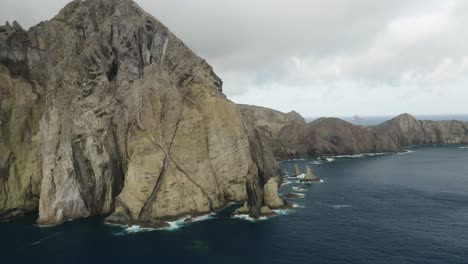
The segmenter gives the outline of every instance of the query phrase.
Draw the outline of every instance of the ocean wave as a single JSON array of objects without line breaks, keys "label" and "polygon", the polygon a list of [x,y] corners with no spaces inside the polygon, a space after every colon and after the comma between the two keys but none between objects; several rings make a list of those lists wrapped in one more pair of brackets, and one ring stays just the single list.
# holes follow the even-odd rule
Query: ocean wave
[{"label": "ocean wave", "polygon": [[282,183],[282,186],[287,185],[293,183],[292,181],[286,181]]},{"label": "ocean wave", "polygon": [[396,154],[400,155],[404,155],[413,153],[416,151],[410,150],[406,150],[403,152],[399,152]]},{"label": "ocean wave", "polygon": [[305,206],[297,204],[293,204],[292,207],[295,208],[305,208]]},{"label": "ocean wave", "polygon": [[331,205],[329,206],[335,209],[338,209],[351,207],[351,205]]},{"label": "ocean wave", "polygon": [[299,159],[291,159],[279,161],[281,162],[279,163],[286,162],[301,161],[305,161],[306,159],[301,158]]},{"label": "ocean wave", "polygon": [[[150,228],[142,227],[138,225],[122,225],[116,224],[106,223],[107,225],[118,226],[124,229],[114,234],[118,236],[121,235],[125,235],[134,233],[154,231],[163,230],[170,231],[174,231],[180,229],[184,226],[188,225],[191,223],[209,220],[215,218],[216,213],[210,213],[210,214],[198,216],[193,218],[189,215],[183,217],[174,221],[165,222],[170,225],[166,227],[154,228]],[[190,222],[185,221],[188,219],[192,219]]]},{"label": "ocean wave", "polygon": [[295,177],[298,179],[304,179],[306,175],[305,174],[301,174]]},{"label": "ocean wave", "polygon": [[317,160],[309,162],[314,165],[319,165],[323,164],[321,161]]},{"label": "ocean wave", "polygon": [[234,218],[248,221],[253,222],[261,221],[269,219],[267,218],[269,217],[262,216],[257,219],[251,217],[247,214],[238,214],[231,217]]},{"label": "ocean wave", "polygon": [[286,215],[290,212],[289,211],[288,209],[276,209],[272,210],[274,212],[278,215]]},{"label": "ocean wave", "polygon": [[462,146],[460,147],[458,148],[460,149],[468,149],[468,146]]},{"label": "ocean wave", "polygon": [[338,204],[336,205],[323,203],[321,202],[316,202],[316,204],[317,204],[333,208],[334,209],[339,209],[352,207],[352,205],[346,204]]},{"label": "ocean wave", "polygon": [[303,187],[297,186],[295,186],[291,188],[293,189],[293,190],[301,192],[305,192],[309,189]]}]

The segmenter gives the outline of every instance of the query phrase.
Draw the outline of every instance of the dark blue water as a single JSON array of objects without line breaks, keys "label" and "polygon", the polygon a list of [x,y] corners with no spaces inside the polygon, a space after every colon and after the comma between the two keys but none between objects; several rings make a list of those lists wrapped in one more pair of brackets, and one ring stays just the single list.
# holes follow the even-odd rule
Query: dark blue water
[{"label": "dark blue water", "polygon": [[[34,226],[34,215],[20,221],[0,223],[0,263],[206,263],[414,263],[468,263],[468,150],[456,147],[417,147],[413,153],[362,158],[341,158],[329,163],[311,165],[316,174],[323,178],[324,182],[309,186],[303,199],[292,200],[302,207],[290,210],[288,214],[255,223],[230,217],[230,209],[221,212],[211,220],[191,224],[175,231],[157,231],[122,234],[122,228],[105,225],[100,218],[69,222],[60,227],[40,228]],[[292,182],[281,189],[283,193],[301,185],[293,179],[285,179]],[[292,169],[295,161],[282,162],[283,168]],[[302,167],[307,161],[300,161]]]}]

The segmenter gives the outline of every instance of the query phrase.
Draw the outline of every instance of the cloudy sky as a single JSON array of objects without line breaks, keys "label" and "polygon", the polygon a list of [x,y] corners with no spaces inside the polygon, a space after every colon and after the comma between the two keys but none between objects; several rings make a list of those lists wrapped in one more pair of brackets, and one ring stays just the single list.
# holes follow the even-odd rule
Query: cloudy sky
[{"label": "cloudy sky", "polygon": [[[394,0],[390,1],[362,0],[292,0],[288,1],[256,0],[136,0],[142,7],[165,24],[199,55],[207,59],[224,82],[224,90],[230,99],[238,103],[256,104],[284,111],[296,110],[305,116],[395,115],[404,112],[415,114],[467,114],[468,108],[468,0]],[[0,24],[16,18],[25,28],[52,17],[68,0],[0,0]]]}]

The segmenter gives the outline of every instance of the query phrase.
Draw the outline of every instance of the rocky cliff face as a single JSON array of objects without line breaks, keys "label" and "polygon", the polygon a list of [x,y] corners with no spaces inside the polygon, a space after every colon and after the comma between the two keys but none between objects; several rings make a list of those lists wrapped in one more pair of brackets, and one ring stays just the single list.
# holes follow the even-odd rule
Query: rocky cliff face
[{"label": "rocky cliff face", "polygon": [[208,212],[223,207],[227,202],[248,200],[251,208],[260,208],[263,204],[263,188],[268,179],[279,176],[279,168],[257,129],[241,115],[235,105],[222,95],[222,82],[207,62],[197,56],[156,19],[146,13],[130,0],[76,0],[68,4],[57,16],[26,31],[17,24],[0,27],[0,136],[0,217],[39,208],[39,224],[57,224],[69,219],[112,213],[110,220],[117,222],[150,222],[183,214]]},{"label": "rocky cliff face", "polygon": [[468,123],[454,120],[450,121],[421,121],[408,114],[402,114],[371,129],[377,133],[389,136],[399,146],[403,146],[425,144],[464,144],[468,142]]},{"label": "rocky cliff face", "polygon": [[404,114],[375,127],[369,127],[357,126],[336,118],[321,118],[307,124],[302,119],[274,110],[253,106],[240,105],[239,107],[243,115],[251,118],[255,127],[260,131],[267,140],[275,156],[279,159],[291,158],[303,155],[338,155],[362,153],[391,152],[399,151],[404,146],[424,144],[466,144],[468,140],[468,123],[457,121],[420,121],[408,114]]}]

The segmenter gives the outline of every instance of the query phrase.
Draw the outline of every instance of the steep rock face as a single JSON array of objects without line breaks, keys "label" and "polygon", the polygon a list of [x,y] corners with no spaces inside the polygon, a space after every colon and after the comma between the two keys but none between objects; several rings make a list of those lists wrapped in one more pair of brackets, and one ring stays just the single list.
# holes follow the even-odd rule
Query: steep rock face
[{"label": "steep rock face", "polygon": [[238,105],[239,109],[245,118],[251,120],[252,125],[259,131],[276,157],[283,158],[292,157],[306,152],[311,146],[308,144],[310,136],[304,119],[297,113],[293,111],[287,114],[274,110],[262,107],[247,105]]},{"label": "steep rock face", "polygon": [[459,121],[420,121],[408,114],[402,114],[371,129],[374,132],[391,137],[397,145],[402,146],[425,144],[460,144],[468,141],[468,123]]},{"label": "steep rock face", "polygon": [[1,95],[0,186],[0,215],[15,209],[33,210],[39,206],[39,224],[57,224],[69,219],[113,213],[108,220],[116,222],[148,222],[190,213],[203,213],[220,208],[230,201],[249,201],[249,205],[260,208],[263,204],[263,191],[265,180],[279,176],[279,169],[267,145],[262,142],[257,129],[243,119],[236,106],[222,95],[222,81],[205,61],[197,56],[158,21],[146,13],[130,0],[101,0],[85,1],[77,0],[71,2],[54,18],[25,31],[18,25],[0,27],[0,89]]},{"label": "steep rock face", "polygon": [[338,155],[359,153],[382,152],[393,152],[398,151],[399,146],[395,145],[391,138],[387,136],[378,134],[364,127],[357,126],[337,118],[322,118],[309,124],[311,133],[313,134],[313,153],[317,154],[334,155]]},{"label": "steep rock face", "polygon": [[362,153],[391,152],[399,151],[404,146],[423,144],[459,144],[468,142],[468,123],[457,121],[420,121],[408,114],[404,114],[374,127],[357,126],[336,118],[321,118],[307,124],[295,115],[265,108],[253,106],[242,105],[238,106],[244,116],[249,116],[253,124],[266,139],[276,158],[281,159],[291,158],[303,155],[338,155]]},{"label": "steep rock face", "polygon": [[6,67],[0,65],[0,217],[11,217],[29,211],[36,209],[39,198],[40,190],[40,184],[42,177],[40,167],[41,160],[40,149],[42,140],[39,130],[39,121],[44,110],[44,99],[38,95],[37,87],[26,80],[22,77],[14,74]]}]

